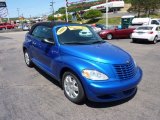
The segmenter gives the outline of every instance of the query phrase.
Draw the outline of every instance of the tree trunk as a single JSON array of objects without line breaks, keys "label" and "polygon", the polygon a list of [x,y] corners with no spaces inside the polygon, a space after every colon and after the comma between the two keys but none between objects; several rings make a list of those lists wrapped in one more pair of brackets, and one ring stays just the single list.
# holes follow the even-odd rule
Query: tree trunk
[{"label": "tree trunk", "polygon": [[141,14],[140,6],[138,9],[138,17],[140,17],[140,12]]},{"label": "tree trunk", "polygon": [[151,10],[150,8],[148,11],[148,18],[150,16]]}]

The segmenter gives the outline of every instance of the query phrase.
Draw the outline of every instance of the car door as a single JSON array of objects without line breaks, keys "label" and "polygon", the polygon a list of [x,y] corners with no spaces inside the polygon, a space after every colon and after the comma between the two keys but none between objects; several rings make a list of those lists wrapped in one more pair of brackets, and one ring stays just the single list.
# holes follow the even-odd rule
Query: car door
[{"label": "car door", "polygon": [[125,36],[125,29],[115,29],[115,37],[117,38],[121,38]]},{"label": "car door", "polygon": [[[55,72],[54,68],[56,65],[55,59],[58,57],[59,57],[59,51],[58,47],[55,43],[54,40],[53,35],[52,28],[51,28],[47,26],[41,26],[37,27],[41,30],[38,31],[38,36],[36,36],[36,40],[33,41],[37,44],[33,44],[34,54],[36,56],[38,64],[44,68],[42,69],[44,69],[50,73],[53,73],[54,70]],[[48,43],[43,40],[45,39],[53,43],[54,43],[54,44]]]},{"label": "car door", "polygon": [[40,56],[40,52],[39,54],[40,50],[41,48],[42,50],[41,40],[40,36],[41,37],[42,26],[36,26],[38,27],[34,28],[33,32],[31,33],[32,34],[27,36],[29,40],[30,39],[32,41],[31,44],[31,54],[33,58],[33,59],[35,62],[39,62]]}]

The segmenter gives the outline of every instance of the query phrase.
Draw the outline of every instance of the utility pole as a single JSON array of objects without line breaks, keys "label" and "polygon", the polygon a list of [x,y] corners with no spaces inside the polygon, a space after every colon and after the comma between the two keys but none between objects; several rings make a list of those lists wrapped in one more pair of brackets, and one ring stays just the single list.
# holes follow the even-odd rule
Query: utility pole
[{"label": "utility pole", "polygon": [[108,0],[106,0],[106,28],[108,25]]},{"label": "utility pole", "polygon": [[52,2],[50,2],[50,6],[52,7],[52,13],[54,16],[54,3],[56,3],[52,0]]},{"label": "utility pole", "polygon": [[65,6],[66,12],[66,22],[68,22],[68,0],[66,0],[66,8]]},{"label": "utility pole", "polygon": [[18,8],[17,7],[18,17],[19,19],[19,13],[20,9]]}]

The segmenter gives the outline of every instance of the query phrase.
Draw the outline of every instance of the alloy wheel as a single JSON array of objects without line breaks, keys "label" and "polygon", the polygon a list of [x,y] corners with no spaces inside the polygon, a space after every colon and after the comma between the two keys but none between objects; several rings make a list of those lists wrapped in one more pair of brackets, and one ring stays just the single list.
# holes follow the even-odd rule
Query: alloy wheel
[{"label": "alloy wheel", "polygon": [[107,39],[110,40],[112,39],[112,34],[107,34]]},{"label": "alloy wheel", "polygon": [[78,85],[76,81],[71,75],[67,75],[64,80],[64,89],[67,94],[70,98],[74,99],[78,97],[79,91]]}]

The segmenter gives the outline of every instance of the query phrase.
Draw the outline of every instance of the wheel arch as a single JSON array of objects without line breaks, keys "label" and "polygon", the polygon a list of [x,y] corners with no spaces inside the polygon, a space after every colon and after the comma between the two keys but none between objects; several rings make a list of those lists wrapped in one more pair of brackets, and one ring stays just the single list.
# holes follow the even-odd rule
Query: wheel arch
[{"label": "wheel arch", "polygon": [[[68,71],[69,72],[71,72],[75,74],[76,76],[76,78],[77,76],[79,80],[80,78],[79,75],[75,72],[76,71],[69,67],[63,67],[60,71],[59,77],[60,79],[60,83],[62,86],[62,78],[64,73]],[[80,80],[80,81],[81,81],[82,80]]]},{"label": "wheel arch", "polygon": [[81,79],[80,80],[80,76],[75,72],[76,71],[68,67],[65,67],[61,69],[59,79],[60,77],[60,81],[59,82],[62,89],[63,89],[62,81],[63,75],[64,73],[68,71],[69,72],[73,73],[79,80],[79,81],[81,84],[84,91],[85,96],[87,96],[86,93],[86,89],[85,91],[84,85]]},{"label": "wheel arch", "polygon": [[27,47],[23,46],[23,53],[26,49],[27,51]]}]

